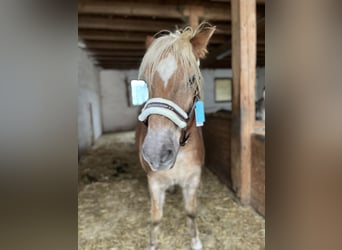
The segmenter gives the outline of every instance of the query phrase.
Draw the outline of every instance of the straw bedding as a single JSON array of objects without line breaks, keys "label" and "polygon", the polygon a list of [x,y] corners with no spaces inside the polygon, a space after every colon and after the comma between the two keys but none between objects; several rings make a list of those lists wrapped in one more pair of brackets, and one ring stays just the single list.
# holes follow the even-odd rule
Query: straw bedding
[{"label": "straw bedding", "polygon": [[[145,249],[148,241],[149,229],[149,197],[145,173],[140,167],[134,141],[134,132],[125,132],[102,136],[90,152],[81,158],[79,166],[79,182],[78,209],[79,249],[89,250],[94,249],[130,250]],[[264,218],[255,213],[251,208],[240,206],[230,191],[208,170],[204,169],[202,177],[202,181],[198,195],[199,201],[198,225],[201,239],[205,249],[225,250],[232,249],[265,249],[265,227]],[[190,249],[190,237],[187,229],[185,212],[183,206],[181,190],[177,187],[173,193],[167,193],[164,208],[164,215],[160,229],[159,240],[159,250]]]}]

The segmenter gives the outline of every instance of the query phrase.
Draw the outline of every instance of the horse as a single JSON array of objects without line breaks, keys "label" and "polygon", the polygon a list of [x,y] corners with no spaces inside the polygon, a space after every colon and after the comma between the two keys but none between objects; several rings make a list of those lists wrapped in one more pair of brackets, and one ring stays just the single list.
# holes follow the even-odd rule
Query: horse
[{"label": "horse", "polygon": [[150,238],[147,249],[151,250],[156,249],[159,227],[163,214],[163,207],[166,190],[176,185],[181,186],[187,218],[191,236],[191,247],[196,250],[203,249],[196,222],[197,198],[196,193],[200,183],[202,166],[204,165],[204,145],[201,127],[196,126],[195,117],[195,106],[197,101],[203,99],[202,88],[202,78],[198,62],[206,56],[208,43],[216,28],[207,23],[202,23],[195,29],[189,27],[173,32],[163,32],[162,36],[155,35],[148,43],[148,48],[142,60],[139,70],[139,80],[143,80],[148,84],[149,98],[141,111],[136,131],[136,141],[141,165],[147,176],[151,205],[151,224]]}]

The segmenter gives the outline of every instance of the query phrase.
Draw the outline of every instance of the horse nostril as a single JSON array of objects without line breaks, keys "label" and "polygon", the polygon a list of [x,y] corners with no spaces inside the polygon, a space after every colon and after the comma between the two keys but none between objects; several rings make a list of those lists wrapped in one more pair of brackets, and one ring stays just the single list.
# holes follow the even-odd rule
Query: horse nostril
[{"label": "horse nostril", "polygon": [[173,156],[173,151],[169,149],[168,150],[164,150],[162,153],[161,158],[161,163],[165,163],[171,160]]}]

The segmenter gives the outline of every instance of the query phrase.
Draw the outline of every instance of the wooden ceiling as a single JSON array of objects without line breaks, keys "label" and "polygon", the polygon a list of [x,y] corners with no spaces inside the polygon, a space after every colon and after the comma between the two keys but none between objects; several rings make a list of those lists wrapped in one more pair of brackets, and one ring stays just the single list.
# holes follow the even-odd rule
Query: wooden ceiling
[{"label": "wooden ceiling", "polygon": [[[196,23],[204,20],[216,26],[216,31],[212,38],[208,47],[209,54],[206,59],[202,61],[201,68],[231,68],[231,23],[230,0],[177,0],[170,1],[162,0],[135,0],[117,1],[79,0],[78,5],[78,18],[79,46],[87,50],[98,66],[104,69],[138,69],[145,51],[145,41],[147,36],[152,36],[159,31],[164,29],[173,31],[177,28],[183,28],[191,23]],[[264,66],[265,62],[265,0],[257,0],[257,66]]]}]

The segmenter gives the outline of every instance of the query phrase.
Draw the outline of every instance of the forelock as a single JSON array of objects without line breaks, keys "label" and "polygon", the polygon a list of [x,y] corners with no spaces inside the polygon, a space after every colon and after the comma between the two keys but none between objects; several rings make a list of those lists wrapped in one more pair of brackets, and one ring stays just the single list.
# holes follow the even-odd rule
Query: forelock
[{"label": "forelock", "polygon": [[200,98],[202,94],[201,74],[192,47],[190,40],[193,38],[197,31],[196,29],[195,31],[190,27],[188,27],[183,30],[178,30],[173,33],[169,32],[168,34],[162,36],[155,39],[145,54],[139,69],[139,79],[144,79],[149,86],[153,85],[153,81],[154,77],[158,70],[158,65],[161,60],[166,57],[170,54],[174,57],[179,69],[183,70],[183,77],[182,82],[187,85],[189,78],[195,76],[195,81],[192,87],[199,92]]}]

